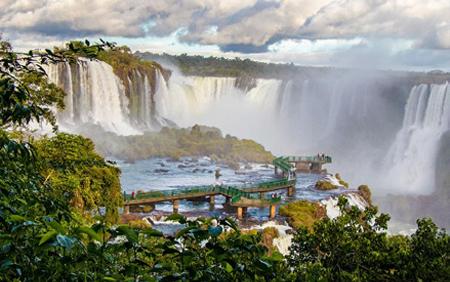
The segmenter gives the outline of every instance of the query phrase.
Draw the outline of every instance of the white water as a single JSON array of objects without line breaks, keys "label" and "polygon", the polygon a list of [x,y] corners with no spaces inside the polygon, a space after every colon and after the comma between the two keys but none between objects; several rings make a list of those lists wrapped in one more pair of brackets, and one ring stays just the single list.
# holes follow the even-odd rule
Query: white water
[{"label": "white water", "polygon": [[283,225],[284,224],[279,224],[273,221],[269,221],[260,225],[256,225],[249,228],[246,230],[258,230],[262,231],[266,228],[271,227],[275,228],[278,232],[278,237],[273,239],[273,246],[277,248],[279,252],[285,256],[289,254],[289,246],[290,248],[292,242],[293,236],[292,234],[287,234],[288,230],[289,231],[293,229],[286,223]]},{"label": "white water", "polygon": [[[66,93],[64,111],[58,114],[58,122],[65,128],[75,130],[84,124],[93,124],[101,126],[104,130],[123,135],[141,134],[143,130],[158,129],[161,125],[165,125],[165,120],[159,116],[157,112],[152,111],[152,98],[154,94],[147,75],[134,71],[128,79],[131,94],[138,104],[132,113],[130,109],[130,101],[125,92],[123,81],[115,75],[113,69],[109,64],[95,60],[80,59],[73,66],[67,63],[48,66],[49,79],[64,89]],[[156,71],[156,92],[162,93],[165,86],[160,80],[164,81],[160,72]]]},{"label": "white water", "polygon": [[256,140],[277,155],[284,154],[313,155],[320,152],[332,155],[334,159],[329,169],[339,173],[354,186],[364,183],[376,187],[375,194],[387,191],[395,193],[407,192],[425,194],[433,192],[435,161],[440,137],[450,128],[450,88],[446,85],[416,85],[407,95],[407,91],[392,90],[395,82],[384,83],[386,79],[352,73],[348,78],[327,76],[309,77],[292,81],[283,81],[272,79],[257,79],[255,87],[245,90],[237,88],[236,78],[222,77],[185,77],[174,73],[167,83],[158,70],[155,75],[156,84],[152,87],[147,76],[136,71],[128,79],[132,92],[128,98],[125,94],[124,85],[107,63],[96,61],[81,60],[75,65],[62,64],[49,67],[50,79],[63,87],[67,94],[65,101],[66,109],[58,115],[58,120],[63,129],[81,127],[85,124],[96,124],[107,130],[123,135],[138,134],[146,130],[157,130],[171,120],[183,127],[201,124],[219,127],[224,133]]},{"label": "white water", "polygon": [[[326,209],[327,217],[331,219],[338,217],[341,213],[338,206],[338,197],[330,197],[330,198],[323,200],[319,201]],[[363,210],[368,206],[368,204],[359,194],[353,193],[348,193],[343,196],[348,200],[348,204],[351,206],[356,206],[358,209]]]},{"label": "white water", "polygon": [[[160,115],[169,119],[183,127],[199,124],[215,126],[221,129],[224,133],[255,140],[277,155],[286,154],[310,155],[324,152],[333,156],[335,160],[330,169],[337,168],[345,178],[360,183],[367,180],[367,174],[372,171],[373,162],[384,158],[391,141],[395,136],[396,130],[401,124],[401,112],[382,96],[384,89],[380,89],[377,83],[371,80],[355,79],[351,81],[340,78],[329,77],[291,81],[285,81],[270,79],[256,79],[256,86],[247,91],[236,88],[236,78],[214,77],[185,77],[178,75],[173,75],[167,84],[159,88],[157,95],[157,107]],[[358,160],[358,171],[355,170],[355,160]],[[392,123],[386,123],[387,119]]]},{"label": "white water", "polygon": [[235,87],[236,78],[173,76],[158,97],[161,115],[170,119],[181,126],[191,126],[196,123],[220,127],[223,131],[242,138],[251,138],[261,143],[275,154],[315,154],[322,151],[334,156],[334,163],[329,168],[339,172],[355,186],[365,183],[376,187],[374,193],[400,193],[407,192],[423,194],[431,193],[434,188],[434,163],[437,153],[440,136],[449,129],[450,110],[450,97],[448,84],[430,86],[424,85],[415,86],[409,93],[394,88],[395,82],[380,83],[376,78],[354,76],[351,80],[347,79],[326,77],[283,82],[279,80],[258,79],[255,87],[246,92]]},{"label": "white water", "polygon": [[419,193],[424,194],[432,192],[434,186],[435,174],[435,163],[438,152],[438,147],[441,136],[450,129],[450,88],[447,83],[440,85],[422,85],[416,86],[412,89],[406,105],[406,109],[402,128],[398,133],[396,139],[391,148],[385,162],[386,173],[389,180],[389,185],[394,187],[396,193]]}]

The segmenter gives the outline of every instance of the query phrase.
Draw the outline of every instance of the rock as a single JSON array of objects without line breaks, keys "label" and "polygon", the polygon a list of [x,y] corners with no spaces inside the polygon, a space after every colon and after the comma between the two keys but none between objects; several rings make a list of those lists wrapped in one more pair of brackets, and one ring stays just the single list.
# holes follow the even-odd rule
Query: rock
[{"label": "rock", "polygon": [[158,169],[154,169],[154,171],[152,172],[159,173],[165,173],[169,172],[169,169],[165,169],[159,168]]}]

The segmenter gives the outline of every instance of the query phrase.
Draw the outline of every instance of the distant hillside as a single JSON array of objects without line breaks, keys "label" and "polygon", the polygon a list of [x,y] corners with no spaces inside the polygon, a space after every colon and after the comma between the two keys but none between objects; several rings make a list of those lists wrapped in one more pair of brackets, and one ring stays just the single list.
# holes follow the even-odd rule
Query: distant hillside
[{"label": "distant hillside", "polygon": [[[207,76],[234,77],[268,78],[279,79],[291,79],[298,76],[307,77],[315,77],[327,75],[331,75],[339,77],[344,76],[356,71],[358,73],[365,70],[358,70],[346,68],[302,66],[291,64],[281,64],[259,62],[248,59],[242,59],[237,57],[233,59],[218,57],[191,56],[186,54],[176,55],[171,55],[166,53],[158,54],[147,52],[136,52],[135,55],[145,60],[156,61],[163,64],[168,63],[175,65],[179,68],[184,75]],[[450,73],[446,73],[442,71],[436,70],[428,72],[418,72],[379,70],[381,71],[371,71],[376,75],[382,77],[388,77],[402,81],[409,84],[428,83],[442,83],[446,81],[450,81]]]}]

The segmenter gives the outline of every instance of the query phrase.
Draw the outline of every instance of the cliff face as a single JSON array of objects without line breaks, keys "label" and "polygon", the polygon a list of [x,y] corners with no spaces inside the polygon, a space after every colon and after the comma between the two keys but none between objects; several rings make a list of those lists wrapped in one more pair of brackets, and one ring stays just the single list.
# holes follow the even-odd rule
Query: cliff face
[{"label": "cliff face", "polygon": [[156,106],[155,95],[157,90],[158,84],[162,78],[167,82],[171,75],[171,71],[164,68],[159,64],[153,61],[144,61],[131,54],[129,50],[125,47],[101,52],[98,58],[103,61],[112,66],[114,72],[120,79],[124,86],[124,91],[126,96],[129,100],[128,106],[131,118],[137,126],[144,125],[147,127],[159,127],[158,121],[156,115]]}]

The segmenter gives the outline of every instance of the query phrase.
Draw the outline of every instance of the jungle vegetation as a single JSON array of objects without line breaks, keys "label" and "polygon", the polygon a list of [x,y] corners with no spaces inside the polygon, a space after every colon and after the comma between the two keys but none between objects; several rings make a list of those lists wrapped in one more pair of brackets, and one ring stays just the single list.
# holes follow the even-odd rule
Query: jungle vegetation
[{"label": "jungle vegetation", "polygon": [[241,139],[228,135],[224,136],[218,128],[196,125],[190,128],[174,128],[164,127],[158,132],[146,132],[142,135],[126,136],[120,136],[110,132],[105,132],[100,128],[91,126],[85,127],[81,133],[91,137],[98,149],[102,154],[131,162],[138,160],[147,159],[153,157],[168,157],[176,160],[182,157],[200,157],[207,156],[211,158],[215,161],[227,164],[234,168],[238,168],[238,162],[245,162],[270,163],[275,157],[260,144],[250,139]]},{"label": "jungle vegetation", "polygon": [[[95,58],[102,49],[115,47],[108,43],[92,44],[86,41],[84,46],[69,45],[67,50],[48,50],[41,52],[15,53],[6,41],[0,43],[0,280],[5,281],[307,281],[447,281],[450,276],[450,237],[429,219],[418,220],[418,230],[411,236],[389,236],[386,232],[389,215],[379,214],[375,206],[362,211],[348,205],[343,197],[339,202],[343,214],[335,219],[324,218],[316,222],[312,228],[299,227],[294,237],[290,255],[284,258],[277,252],[270,252],[262,243],[261,234],[243,234],[232,220],[225,218],[219,220],[220,225],[230,228],[223,236],[215,236],[208,231],[211,219],[187,220],[181,216],[171,217],[186,225],[174,237],[166,237],[150,227],[133,227],[114,223],[115,215],[100,211],[85,218],[85,213],[96,207],[116,207],[120,200],[109,202],[103,197],[116,194],[118,170],[110,165],[95,153],[92,143],[83,137],[58,133],[52,109],[60,100],[61,90],[47,81],[43,65],[76,59],[80,54],[89,58]],[[46,121],[54,125],[55,136],[36,140],[24,132],[31,121]],[[94,198],[83,195],[87,190]],[[31,82],[25,78],[34,77]]]},{"label": "jungle vegetation", "polygon": [[[145,60],[152,61],[156,61],[165,64],[177,66],[184,75],[203,76],[236,77],[249,78],[290,79],[297,77],[308,78],[320,77],[331,75],[334,77],[346,76],[356,71],[349,68],[303,66],[290,63],[277,63],[261,62],[253,60],[236,57],[234,59],[221,57],[193,55],[189,55],[185,53],[178,55],[173,55],[166,53],[159,54],[148,52],[135,52],[135,55]],[[378,74],[383,77],[388,76],[413,85],[423,83],[444,83],[450,79],[450,73],[446,72],[414,72],[383,70],[378,70]],[[362,70],[355,70],[359,72]]]}]

